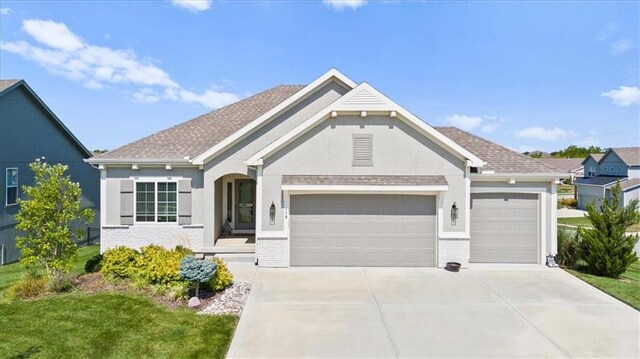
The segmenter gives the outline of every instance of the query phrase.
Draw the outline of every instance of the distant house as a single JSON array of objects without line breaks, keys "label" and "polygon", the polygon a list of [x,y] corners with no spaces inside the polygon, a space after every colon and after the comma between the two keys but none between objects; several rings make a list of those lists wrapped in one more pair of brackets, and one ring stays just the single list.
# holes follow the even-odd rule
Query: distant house
[{"label": "distant house", "polygon": [[582,163],[584,166],[584,177],[575,179],[578,201],[578,208],[585,209],[588,203],[595,202],[598,207],[605,197],[610,198],[611,194],[611,189],[619,180],[622,190],[620,201],[624,205],[628,204],[631,199],[640,199],[640,147],[626,147],[622,148],[611,148],[604,154],[593,154],[587,157]]},{"label": "distant house", "polygon": [[0,80],[0,176],[2,176],[0,191],[0,265],[20,259],[20,253],[14,244],[17,233],[15,226],[15,216],[19,210],[18,198],[24,198],[21,187],[33,184],[33,174],[27,165],[37,158],[44,157],[48,163],[63,163],[69,166],[68,173],[74,181],[80,182],[83,192],[83,207],[94,209],[96,221],[91,227],[99,227],[99,171],[82,160],[93,156],[23,80]]},{"label": "distant house", "polygon": [[576,178],[584,176],[584,167],[582,163],[584,159],[582,158],[559,158],[548,157],[544,158],[539,158],[538,160],[548,165],[558,169],[566,173],[570,173],[572,184]]}]

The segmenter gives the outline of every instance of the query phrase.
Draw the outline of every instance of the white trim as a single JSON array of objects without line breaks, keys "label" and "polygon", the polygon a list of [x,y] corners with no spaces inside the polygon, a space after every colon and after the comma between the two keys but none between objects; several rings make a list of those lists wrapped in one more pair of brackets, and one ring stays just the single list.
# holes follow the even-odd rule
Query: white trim
[{"label": "white trim", "polygon": [[[105,238],[102,232],[103,227],[107,225],[107,199],[108,201],[107,192],[107,169],[100,169],[100,200],[101,198],[100,205],[100,234],[101,238]],[[134,205],[135,207],[135,202]]]},{"label": "white trim", "polygon": [[529,180],[534,181],[538,181],[547,179],[551,180],[561,178],[565,178],[570,177],[570,173],[495,173],[492,171],[484,171],[481,173],[475,174],[471,174],[472,181],[480,181],[484,180],[488,181],[492,181],[516,179],[520,181],[525,181]]},{"label": "white trim", "polygon": [[356,88],[356,83],[337,70],[333,68],[320,77],[272,109],[256,119],[241,129],[203,153],[195,157],[192,162],[195,164],[204,164],[208,159],[227,148],[261,126],[266,122],[275,116],[289,109],[300,101],[305,99],[317,89],[334,79],[338,80],[351,89]]},{"label": "white trim", "polygon": [[[390,117],[392,111],[395,111],[396,115],[412,127],[455,155],[463,159],[472,161],[472,165],[476,167],[482,167],[484,162],[476,156],[462,147],[409,112],[368,84],[362,83],[332,103],[327,106],[316,114],[252,156],[247,161],[247,165],[257,165],[265,158],[276,152],[315,126],[331,116],[333,112],[345,114],[361,114],[366,111],[369,114],[382,114]],[[363,91],[366,91],[377,97],[381,101],[374,104],[360,104],[355,107],[348,102],[356,95]]]},{"label": "white trim", "polygon": [[[17,167],[9,167],[5,169],[5,179],[4,183],[5,191],[5,208],[14,206],[18,205],[17,201],[20,197],[19,194],[19,168]],[[14,203],[8,203],[8,198],[9,188],[16,188],[16,202]],[[8,174],[10,170],[15,170],[16,184],[14,185],[9,186],[7,182],[8,178]]]},{"label": "white trim", "polygon": [[555,255],[557,254],[557,205],[555,205],[557,202],[557,185],[554,181],[551,184],[551,197],[550,201],[551,217],[551,243],[550,254]]},{"label": "white trim", "polygon": [[[150,177],[151,178],[140,178],[134,179],[133,194],[133,221],[134,225],[172,225],[179,226],[179,186],[177,180],[171,180],[154,178]],[[176,187],[176,211],[175,215],[176,219],[175,221],[159,222],[158,219],[158,183],[175,183]],[[154,183],[154,221],[137,221],[137,183]]]},{"label": "white trim", "polygon": [[418,186],[402,186],[380,185],[282,185],[282,190],[289,192],[292,194],[311,193],[329,193],[333,192],[346,193],[401,193],[420,194],[433,195],[433,194],[448,190],[448,185]]},{"label": "white trim", "polygon": [[113,159],[107,158],[94,157],[87,159],[82,160],[87,163],[94,164],[124,165],[129,166],[133,164],[144,164],[163,165],[163,166],[168,164],[173,165],[191,165],[190,159],[186,158],[148,158],[144,159],[138,158],[131,158]]},{"label": "white trim", "polygon": [[[256,216],[255,221],[256,243],[256,250],[257,248],[257,238],[259,234],[263,231],[262,221],[263,203],[263,169],[262,165],[258,165],[256,173],[256,212],[255,210]],[[257,250],[256,255],[257,257]]]}]

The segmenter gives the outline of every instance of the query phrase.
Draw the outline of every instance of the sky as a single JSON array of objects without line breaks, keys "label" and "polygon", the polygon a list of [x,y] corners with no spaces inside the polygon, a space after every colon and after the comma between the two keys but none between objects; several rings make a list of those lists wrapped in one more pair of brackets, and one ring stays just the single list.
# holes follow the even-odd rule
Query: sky
[{"label": "sky", "polygon": [[611,147],[640,146],[640,1],[569,2],[393,1],[195,1],[183,0],[135,1],[0,1],[0,79],[24,79],[88,149],[112,149],[280,84],[307,84],[334,67],[358,83],[365,81],[432,126],[457,126],[517,151],[554,151],[570,145]]}]

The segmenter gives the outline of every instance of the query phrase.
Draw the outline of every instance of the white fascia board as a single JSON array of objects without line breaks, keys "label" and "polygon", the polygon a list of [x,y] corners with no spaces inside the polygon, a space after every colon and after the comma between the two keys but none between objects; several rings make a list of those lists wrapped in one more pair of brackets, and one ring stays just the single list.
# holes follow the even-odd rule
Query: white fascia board
[{"label": "white fascia board", "polygon": [[157,158],[137,159],[133,158],[125,159],[112,159],[90,158],[83,161],[90,164],[126,165],[129,166],[133,164],[153,164],[164,165],[168,164],[173,165],[190,165],[192,164],[190,160],[185,158]]},{"label": "white fascia board", "polygon": [[552,180],[560,178],[565,178],[570,176],[570,174],[558,173],[560,174],[550,173],[488,173],[484,172],[479,174],[471,174],[471,179],[474,181],[480,181],[484,180],[489,181],[516,179],[523,181],[530,180],[535,181],[548,180]]},{"label": "white fascia board", "polygon": [[355,82],[337,70],[333,68],[320,77],[275,107],[211,148],[193,159],[193,163],[198,165],[203,164],[211,157],[226,149],[274,117],[292,107],[300,101],[306,98],[316,90],[323,86],[330,81],[334,79],[338,80],[351,89],[357,86]]},{"label": "white fascia board", "polygon": [[[400,118],[414,128],[454,154],[465,159],[465,163],[474,167],[481,167],[485,164],[482,160],[424,122],[400,106],[366,83],[362,83],[329,105],[301,124],[249,158],[247,162],[248,165],[256,165],[265,158],[271,155],[314,127],[319,123],[332,116],[333,113],[351,114],[365,111],[371,114],[391,114],[393,111],[399,119]],[[355,109],[354,105],[348,103],[348,101],[363,90],[373,94],[380,98],[385,104],[360,105]]]},{"label": "white fascia board", "polygon": [[424,194],[434,194],[448,190],[448,185],[418,186],[402,186],[380,185],[283,185],[281,190],[286,191],[292,194],[309,193],[395,193]]}]

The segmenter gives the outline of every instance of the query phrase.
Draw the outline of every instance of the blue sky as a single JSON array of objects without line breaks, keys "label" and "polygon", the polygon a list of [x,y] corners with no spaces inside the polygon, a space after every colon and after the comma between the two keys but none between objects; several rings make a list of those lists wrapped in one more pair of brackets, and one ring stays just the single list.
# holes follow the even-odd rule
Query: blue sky
[{"label": "blue sky", "polygon": [[309,2],[208,1],[183,4],[178,1],[41,1],[0,1],[0,78],[23,78],[89,149],[111,149],[207,112],[215,108],[279,84],[307,84],[334,66],[357,82],[366,81],[431,125],[455,125],[516,150],[555,150],[571,144],[609,146],[640,146],[640,51],[640,2],[617,2],[368,2],[356,0],[349,3]]}]

